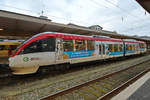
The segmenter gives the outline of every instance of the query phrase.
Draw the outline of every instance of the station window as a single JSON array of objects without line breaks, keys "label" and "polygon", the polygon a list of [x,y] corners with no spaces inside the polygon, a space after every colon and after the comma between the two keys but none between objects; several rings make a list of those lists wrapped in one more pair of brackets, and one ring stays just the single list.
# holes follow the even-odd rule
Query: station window
[{"label": "station window", "polygon": [[75,43],[76,51],[85,50],[86,50],[85,47],[85,41],[83,40],[75,40]]},{"label": "station window", "polygon": [[90,40],[87,40],[87,50],[94,50],[94,41]]},{"label": "station window", "polygon": [[69,39],[63,39],[63,45],[64,51],[73,51],[73,40]]},{"label": "station window", "polygon": [[33,42],[23,49],[19,54],[35,53],[36,52],[42,52],[55,51],[55,39],[53,38],[49,38],[47,39],[43,39]]}]

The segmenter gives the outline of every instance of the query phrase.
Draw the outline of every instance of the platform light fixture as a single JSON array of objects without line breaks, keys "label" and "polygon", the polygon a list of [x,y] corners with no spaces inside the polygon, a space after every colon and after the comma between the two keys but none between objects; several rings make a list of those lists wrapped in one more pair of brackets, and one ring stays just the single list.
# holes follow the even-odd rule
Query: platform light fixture
[{"label": "platform light fixture", "polygon": [[0,28],[0,31],[3,31],[5,29]]}]

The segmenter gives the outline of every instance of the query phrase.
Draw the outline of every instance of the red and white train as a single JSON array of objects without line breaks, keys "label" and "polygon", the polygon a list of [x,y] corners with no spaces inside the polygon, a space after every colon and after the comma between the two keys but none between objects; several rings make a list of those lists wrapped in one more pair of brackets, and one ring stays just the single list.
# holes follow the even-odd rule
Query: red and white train
[{"label": "red and white train", "polygon": [[16,51],[9,59],[9,65],[12,70],[13,70],[13,74],[27,74],[36,73],[39,68],[39,67],[43,67],[48,65],[65,64],[72,64],[97,60],[106,59],[114,57],[118,57],[122,56],[138,54],[146,52],[146,45],[144,42],[133,40],[125,40],[109,38],[105,38],[81,35],[77,35],[61,33],[51,32],[46,32],[35,35],[31,38],[19,46]]}]

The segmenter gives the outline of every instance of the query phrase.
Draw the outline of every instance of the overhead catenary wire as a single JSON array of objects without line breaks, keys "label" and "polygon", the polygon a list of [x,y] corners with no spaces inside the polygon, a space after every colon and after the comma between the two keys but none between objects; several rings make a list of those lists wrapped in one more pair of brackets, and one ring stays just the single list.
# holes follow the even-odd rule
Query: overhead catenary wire
[{"label": "overhead catenary wire", "polygon": [[[23,11],[31,12],[33,15],[33,13],[36,14],[37,17],[41,12],[39,11],[36,12],[36,11],[25,9],[20,8],[8,5],[2,4],[0,4],[0,6],[2,6],[15,9]],[[55,16],[51,14],[50,14],[47,12],[44,14],[47,15],[47,16],[56,18],[61,19],[67,21],[75,22],[79,23],[80,22],[80,23],[89,24],[89,23],[81,21],[76,21],[76,20],[69,19],[62,17]]]},{"label": "overhead catenary wire", "polygon": [[[136,23],[140,20],[144,21],[142,20],[144,19],[138,18],[139,17],[132,14],[129,13],[129,12],[115,4],[107,0],[105,0],[105,1],[118,8],[121,12],[122,13],[123,12],[124,13],[128,13],[128,14],[138,20],[135,20],[134,24],[135,23]],[[101,3],[94,1],[96,0],[91,0],[92,2],[98,5],[99,4]],[[126,18],[122,17],[122,14],[121,16],[121,20],[122,22],[126,20]],[[112,21],[114,21],[113,19]],[[132,21],[131,23],[133,23]],[[110,18],[110,20],[111,20],[111,19]],[[108,19],[108,21],[109,21],[109,20]]]},{"label": "overhead catenary wire", "polygon": [[[46,7],[45,5],[45,10],[44,14],[50,16],[48,17],[52,17],[60,20],[64,20],[70,22],[68,21],[72,22],[81,23],[85,25],[90,25],[91,23],[81,21],[67,18],[68,17],[56,16],[52,15],[46,8]],[[38,11],[29,10],[15,7],[8,5],[3,5],[3,6],[12,8],[24,11],[29,12],[31,12],[37,15],[39,15],[40,12]],[[127,22],[127,18],[124,17],[125,12],[126,14],[125,10],[122,14],[124,15],[121,15],[119,20],[121,21],[119,22],[125,22],[121,24],[126,24]],[[107,22],[111,23],[110,22],[115,20],[116,19],[117,21],[118,17],[112,17],[114,18],[102,21],[102,22],[106,22],[109,23]],[[133,20],[133,23],[138,23],[137,24],[138,26],[139,22],[137,21],[140,21],[144,23],[144,19],[145,21],[144,17],[143,19],[135,18],[139,20],[135,20],[135,22]],[[93,7],[99,7],[97,6],[101,3],[98,3],[94,0],[89,0],[91,1],[89,2],[94,1],[96,2],[92,4],[96,5],[98,5]],[[112,9],[107,6],[103,5],[103,7],[110,10],[110,9]],[[85,6],[79,5],[76,6],[80,6],[82,8]],[[126,27],[128,30],[128,26],[123,26]],[[132,29],[135,29],[133,26]],[[107,1],[109,0],[105,0]],[[119,7],[118,9],[120,9]],[[132,16],[131,14],[130,16]],[[115,7],[115,4],[114,5]],[[100,23],[101,25],[101,22]],[[132,22],[131,23],[132,25]]]}]

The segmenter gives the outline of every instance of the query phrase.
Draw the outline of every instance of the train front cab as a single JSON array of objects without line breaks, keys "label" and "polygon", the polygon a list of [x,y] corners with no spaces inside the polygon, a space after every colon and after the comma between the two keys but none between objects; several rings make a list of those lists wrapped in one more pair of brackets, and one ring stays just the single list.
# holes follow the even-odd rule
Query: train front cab
[{"label": "train front cab", "polygon": [[[11,55],[13,56],[9,58],[9,63],[10,61],[9,65],[13,71],[13,74],[27,74],[34,73],[38,70],[39,66],[43,65],[47,65],[52,64],[55,62],[55,38],[44,38],[46,39],[42,39],[32,42],[24,47],[22,48],[18,48],[21,49],[17,54]],[[17,49],[16,53],[18,51]]]}]

